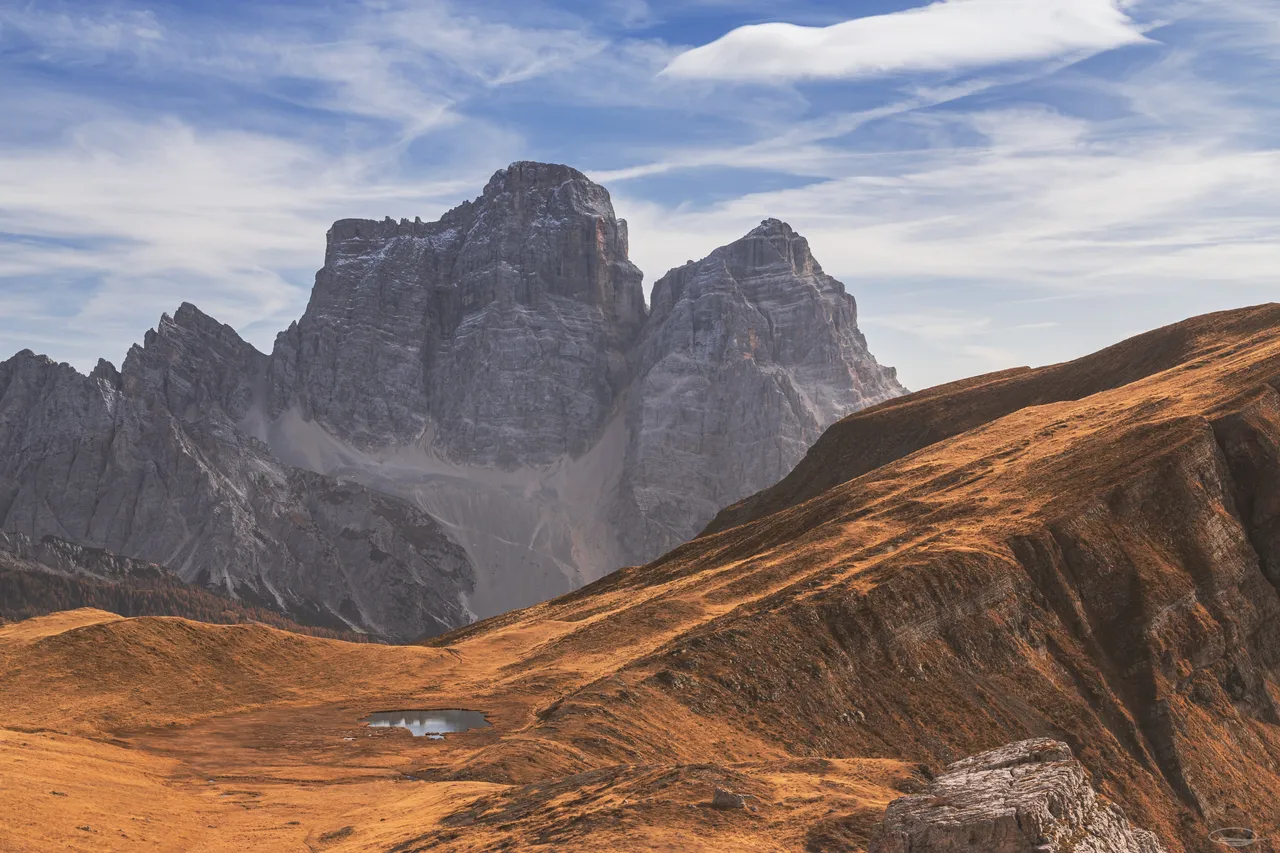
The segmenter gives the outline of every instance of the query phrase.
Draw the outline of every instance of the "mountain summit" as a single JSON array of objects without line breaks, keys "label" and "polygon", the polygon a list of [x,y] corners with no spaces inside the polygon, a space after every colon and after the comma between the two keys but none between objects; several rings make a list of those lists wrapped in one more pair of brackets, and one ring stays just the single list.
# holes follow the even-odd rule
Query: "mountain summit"
[{"label": "mountain summit", "polygon": [[[0,473],[0,528],[37,538],[46,534],[166,565],[193,579],[284,609],[296,619],[408,639],[562,594],[619,567],[647,561],[696,534],[722,508],[771,485],[788,473],[827,426],[849,413],[904,393],[892,369],[878,366],[858,329],[855,301],[814,259],[804,238],[779,220],[767,220],[745,237],[661,278],[646,309],[640,271],[628,260],[627,222],[616,218],[608,191],[570,167],[522,161],[496,173],[479,195],[436,220],[340,220],[328,232],[325,258],[303,317],[278,336],[271,355],[259,353],[232,330],[185,304],[133,349],[121,372],[104,363],[88,378],[27,353],[0,367],[0,446],[10,461]],[[27,413],[48,411],[49,431],[32,435]],[[105,479],[103,464],[118,456],[122,474]]]},{"label": "mountain summit", "polygon": [[618,522],[627,552],[644,562],[691,538],[691,519],[710,518],[724,506],[770,486],[789,473],[828,426],[854,411],[905,393],[893,369],[878,365],[857,326],[857,303],[840,282],[825,274],[811,253],[807,241],[784,222],[769,218],[741,239],[670,272],[654,285],[650,317],[635,351],[636,376],[628,405],[628,462],[621,506],[633,523]]},{"label": "mountain summit", "polygon": [[455,462],[488,465],[538,464],[585,451],[598,435],[625,380],[625,349],[646,318],[640,271],[628,259],[626,223],[615,218],[608,192],[569,167],[522,162],[494,175],[479,198],[453,209],[436,223],[342,220],[330,229],[325,260],[303,318],[277,339],[272,358],[272,415],[276,417],[296,406],[303,418],[364,449],[417,444],[431,431],[433,447]]}]

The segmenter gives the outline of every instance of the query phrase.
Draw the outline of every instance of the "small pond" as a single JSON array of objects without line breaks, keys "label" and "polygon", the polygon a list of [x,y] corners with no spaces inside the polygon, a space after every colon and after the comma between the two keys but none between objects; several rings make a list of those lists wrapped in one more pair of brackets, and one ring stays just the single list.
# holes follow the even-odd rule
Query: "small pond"
[{"label": "small pond", "polygon": [[360,720],[372,727],[396,727],[408,729],[415,737],[425,736],[431,739],[443,739],[445,734],[465,731],[476,728],[482,728],[490,726],[482,712],[456,709],[443,710],[418,710],[378,712]]}]

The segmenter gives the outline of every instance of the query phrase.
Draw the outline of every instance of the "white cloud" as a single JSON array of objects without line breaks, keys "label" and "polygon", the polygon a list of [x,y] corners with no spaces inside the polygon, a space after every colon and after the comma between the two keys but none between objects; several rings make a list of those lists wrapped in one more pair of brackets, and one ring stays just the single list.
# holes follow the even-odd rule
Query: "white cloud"
[{"label": "white cloud", "polygon": [[[222,103],[218,112],[186,118],[38,83],[0,90],[0,109],[12,120],[0,149],[0,304],[12,309],[0,315],[0,357],[27,345],[87,368],[100,356],[117,359],[159,316],[187,299],[238,329],[261,348],[302,312],[313,271],[322,263],[325,231],[339,217],[434,216],[477,192],[494,170],[526,153],[518,132],[463,114],[460,106],[497,88],[553,74],[594,57],[605,43],[579,28],[523,28],[473,17],[443,3],[394,1],[346,6],[340,22],[323,8],[301,25],[268,15],[270,27],[250,27],[233,19],[198,29],[178,18],[124,11],[63,12],[27,4],[0,9],[0,38],[20,32],[33,60],[91,75],[96,64],[107,63],[144,91],[157,80],[197,93],[248,92],[249,112]],[[408,146],[431,135],[442,149],[426,169],[414,169]],[[275,112],[283,101],[302,110]]]},{"label": "white cloud", "polygon": [[[1071,79],[1074,92],[1108,104],[1108,118],[1083,119],[1041,105],[896,114],[890,119],[902,131],[921,124],[932,130],[928,148],[850,151],[846,141],[815,132],[798,149],[799,165],[789,167],[786,146],[756,145],[757,166],[823,178],[800,188],[747,194],[710,206],[665,206],[635,199],[625,179],[614,188],[615,203],[631,223],[633,256],[652,277],[742,235],[766,215],[785,219],[808,238],[818,260],[859,298],[873,351],[898,368],[911,388],[1014,365],[1043,363],[1074,357],[1140,330],[1195,314],[1273,299],[1280,245],[1274,237],[1280,217],[1280,149],[1257,141],[1252,131],[1273,121],[1275,106],[1255,98],[1244,104],[1198,78],[1193,62],[1162,63],[1117,85]],[[733,162],[733,150],[688,152],[678,162]]]},{"label": "white cloud", "polygon": [[153,124],[121,120],[81,125],[61,143],[6,151],[0,158],[0,233],[24,235],[4,242],[0,260],[0,289],[15,294],[20,280],[38,278],[44,287],[23,297],[25,307],[43,299],[44,310],[0,316],[0,337],[9,349],[38,345],[33,321],[57,316],[64,337],[54,354],[85,368],[101,356],[117,359],[160,314],[187,300],[245,332],[258,346],[269,346],[274,333],[300,314],[306,300],[310,274],[322,262],[325,230],[336,219],[351,216],[430,216],[473,194],[491,172],[488,164],[433,181],[430,176],[410,180],[383,167],[383,152],[371,150],[359,156],[336,156],[304,144],[254,133],[199,131],[175,119]]},{"label": "white cloud", "polygon": [[[658,273],[739,236],[766,215],[785,219],[808,237],[821,263],[834,273],[865,279],[982,281],[1051,290],[1158,291],[1162,276],[1197,257],[1189,276],[1238,281],[1269,281],[1280,264],[1280,247],[1265,236],[1280,217],[1280,152],[1217,150],[1200,142],[1146,139],[1125,145],[1082,144],[1053,118],[1041,134],[1027,129],[1028,114],[1014,113],[1015,130],[998,131],[999,146],[922,153],[906,164],[898,153],[851,162],[828,161],[843,174],[804,188],[748,195],[709,208],[673,210],[628,199],[623,184],[614,194],[632,224],[632,244],[643,269]],[[990,126],[1000,118],[984,114],[978,124]]]},{"label": "white cloud", "polygon": [[82,59],[95,55],[125,51],[140,53],[153,48],[162,42],[165,34],[152,13],[145,11],[107,10],[94,15],[43,10],[15,5],[0,11],[0,28],[7,27],[38,36],[38,41],[46,56],[61,55]]},{"label": "white cloud", "polygon": [[[1048,61],[982,70],[980,74],[840,88],[750,87],[732,93],[675,72],[653,79],[678,51],[654,39],[606,42],[566,14],[521,27],[475,17],[474,5],[382,0],[342,6],[351,17],[329,28],[324,3],[306,23],[198,34],[179,19],[127,13],[55,17],[0,10],[0,26],[22,26],[49,62],[81,71],[112,52],[111,68],[136,71],[140,90],[116,102],[99,87],[60,91],[36,75],[0,90],[0,236],[0,291],[0,356],[27,345],[87,368],[100,355],[117,358],[160,313],[189,298],[263,346],[302,309],[329,222],[343,216],[433,216],[478,190],[492,171],[519,157],[540,156],[520,135],[531,127],[554,157],[588,169],[611,189],[619,214],[630,219],[633,256],[651,283],[666,270],[741,236],[766,216],[784,217],[809,238],[818,258],[858,296],[873,350],[915,387],[1004,366],[1070,357],[1132,331],[1203,311],[1269,298],[1280,263],[1280,152],[1275,141],[1280,100],[1267,85],[1280,61],[1280,36],[1267,0],[1144,0],[1140,5],[1088,0],[952,0],[909,13],[848,23],[883,28],[835,59],[862,62],[850,75],[995,63],[1030,56]],[[138,105],[155,79],[196,94],[249,93],[239,101],[209,99],[220,111],[181,119]],[[786,38],[719,71],[741,80],[772,62],[813,77],[837,67],[824,49],[789,57]],[[1161,41],[1134,62],[1071,66],[1081,54],[1143,39],[1142,30]],[[757,193],[750,169],[787,179],[802,188]],[[608,14],[659,14],[662,4],[619,1]],[[869,31],[838,25],[812,33],[865,39]],[[1151,21],[1183,16],[1183,24],[1151,31]],[[690,183],[647,179],[680,170]],[[412,149],[416,139],[431,153],[425,164]],[[567,108],[545,119],[541,103]],[[624,135],[608,124],[623,114]]]},{"label": "white cloud", "polygon": [[905,71],[945,71],[1011,62],[1051,59],[1071,54],[1088,54],[1145,41],[1145,35],[1123,9],[1123,0],[942,0],[931,5],[891,14],[860,18],[825,27],[805,27],[781,22],[740,27],[715,41],[680,54],[663,70],[665,75],[688,79],[767,82],[869,77]]},{"label": "white cloud", "polygon": [[188,75],[201,80],[232,82],[275,98],[348,116],[381,119],[398,125],[407,140],[459,122],[454,106],[480,91],[530,80],[560,71],[601,51],[608,42],[574,27],[521,28],[455,12],[454,6],[438,0],[388,0],[376,3],[358,4],[339,10],[321,8],[307,18],[308,26],[276,26],[267,30],[225,23],[210,29],[169,25],[150,12],[51,13],[31,7],[0,8],[0,26],[7,26],[35,42],[43,59],[74,66],[96,61],[108,55],[125,55],[137,61],[139,74]]}]

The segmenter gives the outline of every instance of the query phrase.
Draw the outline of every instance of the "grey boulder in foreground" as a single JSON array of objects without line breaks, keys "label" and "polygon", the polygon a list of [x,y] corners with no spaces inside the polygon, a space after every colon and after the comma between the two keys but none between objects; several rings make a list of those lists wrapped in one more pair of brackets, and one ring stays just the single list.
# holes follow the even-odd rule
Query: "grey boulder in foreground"
[{"label": "grey boulder in foreground", "polygon": [[987,853],[1166,853],[1154,833],[1132,826],[1119,808],[1097,797],[1085,770],[1066,744],[1048,739],[1033,739],[1007,745],[951,764],[924,792],[891,802],[884,820],[885,835],[871,846],[871,853],[948,853],[952,851],[983,851]]}]

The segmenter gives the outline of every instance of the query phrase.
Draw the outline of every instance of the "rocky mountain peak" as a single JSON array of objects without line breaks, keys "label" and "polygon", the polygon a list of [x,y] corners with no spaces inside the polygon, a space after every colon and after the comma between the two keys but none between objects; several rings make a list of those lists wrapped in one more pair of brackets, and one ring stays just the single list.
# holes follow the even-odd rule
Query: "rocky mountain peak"
[{"label": "rocky mountain peak", "polygon": [[522,162],[496,173],[479,197],[454,209],[436,222],[341,220],[331,228],[325,266],[319,274],[304,318],[278,339],[271,363],[272,417],[293,409],[338,437],[365,448],[410,445],[429,432],[445,437],[437,450],[460,462],[544,463],[563,453],[580,454],[598,437],[625,379],[626,355],[646,316],[641,273],[629,260],[625,224],[616,219],[607,191],[568,166]]},{"label": "rocky mountain peak", "polygon": [[784,222],[769,218],[739,240],[715,250],[704,259],[672,270],[654,285],[650,315],[635,358],[640,394],[631,401],[631,445],[620,517],[631,518],[625,538],[628,548],[649,558],[689,538],[688,523],[783,478],[828,425],[854,411],[904,393],[893,369],[878,365],[856,324],[856,304],[841,283],[825,274],[810,253],[807,241]]},{"label": "rocky mountain peak", "polygon": [[[470,210],[482,212],[489,208],[498,208],[521,217],[532,216],[535,223],[539,218],[557,220],[575,216],[593,217],[611,222],[618,221],[607,189],[591,180],[581,172],[569,166],[520,160],[494,174],[479,197],[469,204]],[[621,228],[625,235],[625,222]]]},{"label": "rocky mountain peak", "polygon": [[[566,592],[615,568],[649,559],[695,534],[720,508],[771,484],[787,473],[825,426],[839,416],[901,392],[891,371],[876,364],[857,329],[853,299],[813,261],[806,241],[780,220],[768,220],[739,240],[669,274],[655,286],[653,313],[646,308],[640,271],[630,260],[626,223],[616,217],[608,191],[569,166],[519,161],[495,173],[480,195],[434,221],[347,219],[334,222],[306,312],[278,336],[268,357],[191,303],[184,303],[132,348],[118,374],[109,365],[66,385],[85,414],[76,440],[110,443],[115,419],[128,416],[139,449],[124,467],[164,470],[145,498],[169,529],[158,532],[127,514],[132,494],[112,505],[112,535],[82,536],[96,509],[76,506],[76,528],[31,521],[30,533],[50,532],[172,564],[185,576],[301,608],[308,601],[347,623],[402,637],[424,612],[452,627],[467,610],[486,616]],[[337,493],[326,476],[367,487],[371,494],[342,492],[342,505],[363,507],[357,528],[390,540],[340,539],[341,560],[316,557],[331,539],[328,527],[295,549],[290,519],[328,517]],[[383,559],[406,526],[433,530],[426,552],[443,561],[435,570],[406,550],[395,565]],[[393,578],[408,586],[414,606],[400,615],[383,591]],[[168,506],[169,482],[194,492],[200,482],[200,505]],[[398,504],[386,529],[378,493],[396,496],[424,517]],[[205,516],[227,501],[232,510],[212,522]],[[297,567],[315,564],[319,587]],[[191,511],[186,530],[172,514]],[[351,588],[356,576],[369,578],[369,588]]]},{"label": "rocky mountain peak", "polygon": [[115,388],[119,388],[122,380],[120,372],[110,361],[100,358],[90,374],[91,379],[103,381]]},{"label": "rocky mountain peak", "polygon": [[265,368],[265,357],[230,327],[204,313],[192,303],[184,302],[173,315],[163,314],[156,328],[147,331],[142,345],[133,345],[126,357],[117,384],[130,394],[149,399],[163,399],[167,408],[176,416],[189,420],[198,417],[215,405],[234,420],[242,417],[249,407],[253,381]]},{"label": "rocky mountain peak", "polygon": [[[770,241],[773,245],[781,247],[799,236],[792,226],[785,221],[774,218],[767,218],[745,235],[742,240],[762,239]],[[780,254],[784,254],[780,249]]]},{"label": "rocky mountain peak", "polygon": [[607,198],[607,191],[587,178],[582,172],[566,165],[529,161],[516,161],[506,168],[496,171],[484,188],[481,199],[489,199],[508,193],[525,193],[560,189],[566,183],[575,182],[583,187],[602,192]]},{"label": "rocky mountain peak", "polygon": [[725,248],[726,263],[730,265],[735,275],[747,274],[752,270],[778,265],[788,267],[793,275],[804,277],[821,276],[824,272],[813,256],[807,239],[798,233],[786,222],[773,218],[767,219],[741,239]]}]

